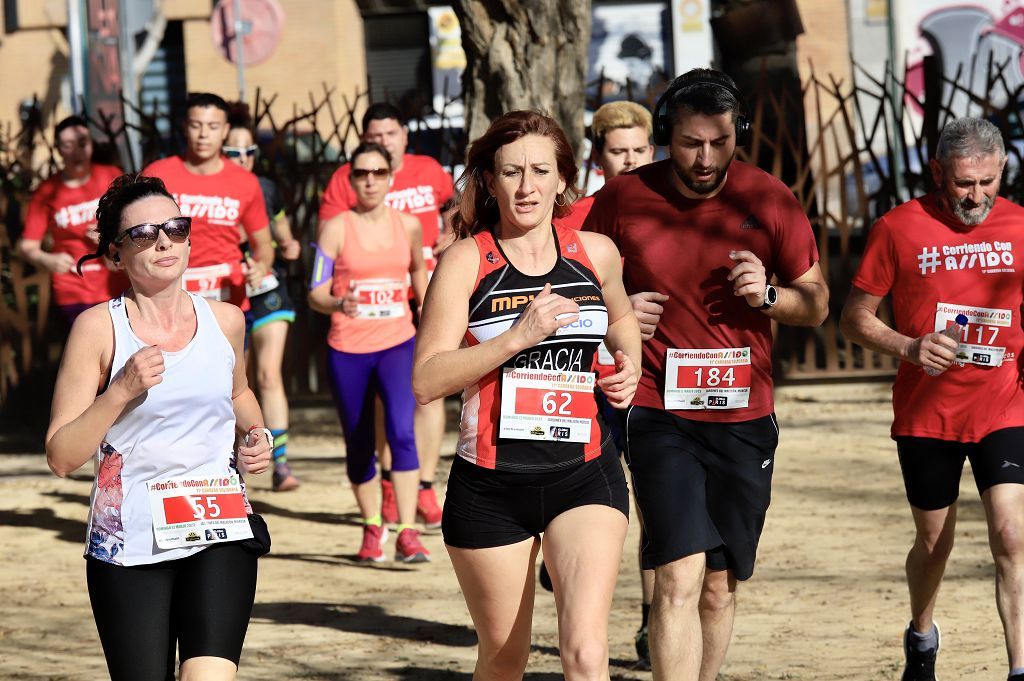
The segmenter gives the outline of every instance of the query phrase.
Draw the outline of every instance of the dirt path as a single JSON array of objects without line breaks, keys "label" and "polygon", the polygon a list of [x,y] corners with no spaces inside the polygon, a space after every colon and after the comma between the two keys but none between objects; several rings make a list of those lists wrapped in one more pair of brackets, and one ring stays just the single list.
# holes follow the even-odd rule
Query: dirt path
[{"label": "dirt path", "polygon": [[[774,498],[754,579],[741,589],[738,624],[722,679],[857,680],[898,679],[901,668],[900,638],[908,616],[902,564],[913,534],[893,445],[887,435],[890,412],[886,385],[788,388],[780,392],[778,408],[782,439],[776,465]],[[310,422],[293,429],[289,456],[305,485],[297,493],[270,494],[268,477],[250,482],[257,508],[269,520],[275,551],[261,562],[260,585],[239,679],[412,680],[471,679],[476,638],[439,535],[425,537],[435,561],[427,565],[362,567],[350,561],[360,539],[353,497],[344,481],[340,435],[335,424]],[[5,556],[0,569],[0,679],[101,679],[106,673],[89,608],[81,555],[91,478],[86,468],[63,481],[52,477],[38,453],[0,453],[0,540]],[[938,606],[944,647],[938,668],[942,679],[1005,679],[1005,653],[993,596],[993,576],[982,509],[968,471],[964,477],[958,537]],[[639,622],[639,586],[635,567],[636,523],[631,526],[611,619],[612,679],[649,679],[651,674],[634,670],[633,634]],[[527,679],[560,679],[553,601],[548,593],[539,592],[534,619],[534,645]]]}]

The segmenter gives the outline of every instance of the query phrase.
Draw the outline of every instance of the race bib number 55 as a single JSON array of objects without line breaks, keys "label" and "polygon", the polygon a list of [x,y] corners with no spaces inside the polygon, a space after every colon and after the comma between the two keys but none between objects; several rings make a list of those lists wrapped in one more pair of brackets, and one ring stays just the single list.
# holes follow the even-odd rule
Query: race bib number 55
[{"label": "race bib number 55", "polygon": [[668,349],[667,354],[664,396],[665,409],[672,410],[735,409],[748,407],[751,379],[750,348],[709,349]]},{"label": "race bib number 55", "polygon": [[590,442],[592,425],[597,412],[594,394],[595,378],[594,373],[514,368],[504,368],[502,377],[501,408],[499,423],[499,437],[544,441]]},{"label": "race bib number 55", "polygon": [[155,541],[161,549],[166,549],[247,539],[254,537],[248,521],[240,479],[237,475],[212,478],[185,476],[147,482]]}]

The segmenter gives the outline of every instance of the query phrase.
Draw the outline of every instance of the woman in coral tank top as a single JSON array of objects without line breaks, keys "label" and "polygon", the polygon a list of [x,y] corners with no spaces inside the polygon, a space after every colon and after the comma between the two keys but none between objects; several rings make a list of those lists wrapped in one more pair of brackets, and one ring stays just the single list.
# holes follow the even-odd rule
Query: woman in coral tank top
[{"label": "woman in coral tank top", "polygon": [[352,152],[350,181],[357,196],[357,206],[327,221],[320,232],[309,299],[311,307],[332,317],[328,340],[328,373],[346,442],[347,471],[364,523],[363,543],[356,557],[361,561],[382,561],[387,534],[381,520],[375,452],[375,411],[371,391],[378,392],[385,406],[385,431],[393,453],[392,479],[398,502],[399,522],[395,558],[403,562],[422,562],[430,559],[414,528],[419,477],[419,467],[413,424],[415,401],[410,385],[415,331],[408,302],[409,278],[417,302],[422,302],[427,283],[421,245],[421,225],[417,219],[394,210],[384,203],[392,176],[390,154],[379,144],[363,143]]}]

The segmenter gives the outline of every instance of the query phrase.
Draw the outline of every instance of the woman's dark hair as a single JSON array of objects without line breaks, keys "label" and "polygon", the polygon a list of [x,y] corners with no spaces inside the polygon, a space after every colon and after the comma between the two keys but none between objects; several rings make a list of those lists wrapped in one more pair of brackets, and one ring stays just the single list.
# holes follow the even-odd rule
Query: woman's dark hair
[{"label": "woman's dark hair", "polygon": [[244,102],[232,102],[228,104],[227,119],[228,125],[232,128],[243,128],[248,130],[253,136],[255,141],[255,135],[253,123],[248,104]]},{"label": "woman's dark hair", "polygon": [[547,137],[553,142],[558,173],[566,184],[566,189],[560,196],[563,201],[555,203],[553,217],[563,217],[571,212],[571,205],[579,195],[575,186],[578,170],[573,152],[565,133],[554,119],[537,111],[521,110],[507,113],[494,120],[486,132],[472,143],[468,150],[466,167],[457,184],[461,193],[457,212],[453,217],[453,229],[458,238],[465,238],[497,223],[500,217],[498,207],[493,200],[488,204],[490,194],[486,184],[484,172],[493,172],[496,153],[502,147],[530,134]]},{"label": "woman's dark hair", "polygon": [[382,145],[371,142],[363,142],[356,147],[351,153],[349,157],[349,163],[351,167],[354,163],[358,156],[369,153],[376,153],[381,155],[387,162],[389,170],[392,169],[393,162],[390,153]]},{"label": "woman's dark hair", "polygon": [[83,262],[105,256],[119,232],[122,216],[126,207],[143,198],[151,196],[162,196],[174,201],[173,196],[169,193],[161,179],[137,174],[123,174],[113,180],[98,202],[96,213],[97,226],[99,234],[99,243],[95,252],[84,256],[77,262],[77,270],[80,275]]}]

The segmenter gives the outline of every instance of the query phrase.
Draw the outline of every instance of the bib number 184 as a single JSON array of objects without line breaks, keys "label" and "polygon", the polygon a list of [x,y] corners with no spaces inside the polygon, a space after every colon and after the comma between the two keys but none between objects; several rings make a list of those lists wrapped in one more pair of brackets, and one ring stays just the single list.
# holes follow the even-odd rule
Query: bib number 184
[{"label": "bib number 184", "polygon": [[721,349],[668,349],[666,357],[666,368],[664,398],[665,408],[672,410],[733,409],[748,407],[751,382],[750,348],[726,348]]}]

